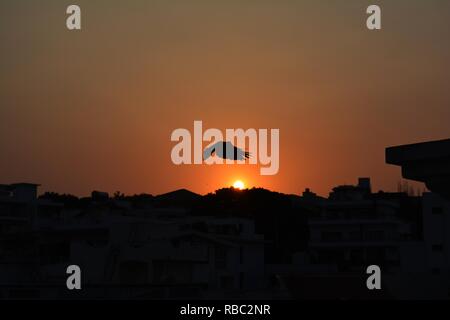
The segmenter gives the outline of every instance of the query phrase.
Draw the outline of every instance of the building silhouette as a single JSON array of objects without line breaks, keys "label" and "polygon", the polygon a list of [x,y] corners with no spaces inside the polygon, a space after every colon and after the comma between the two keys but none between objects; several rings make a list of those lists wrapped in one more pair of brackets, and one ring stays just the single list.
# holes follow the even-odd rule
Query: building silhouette
[{"label": "building silhouette", "polygon": [[[102,299],[106,298],[125,299],[312,299],[448,299],[450,291],[450,206],[448,198],[448,140],[387,149],[387,162],[402,165],[404,177],[425,182],[431,191],[418,196],[403,192],[373,192],[370,178],[360,178],[355,185],[335,186],[327,197],[320,197],[308,188],[300,195],[286,195],[262,189],[241,190],[223,189],[202,197],[187,190],[180,190],[157,196],[143,194],[128,196],[118,193],[113,196],[101,191],[93,191],[90,197],[85,198],[49,193],[38,196],[38,185],[29,183],[0,185],[0,299]],[[82,291],[69,291],[66,286],[66,267],[74,264],[80,266],[82,273]],[[382,269],[382,290],[369,291],[366,286],[366,268],[376,264]]]}]

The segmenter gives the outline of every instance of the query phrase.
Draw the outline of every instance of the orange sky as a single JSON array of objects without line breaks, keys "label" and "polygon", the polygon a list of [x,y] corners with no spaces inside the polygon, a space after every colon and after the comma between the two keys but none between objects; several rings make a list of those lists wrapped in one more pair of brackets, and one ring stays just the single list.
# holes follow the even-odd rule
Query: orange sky
[{"label": "orange sky", "polygon": [[[60,1],[2,0],[0,4],[0,183],[24,181],[42,183],[42,189],[86,195],[94,189],[112,192],[137,193],[144,192],[156,194],[184,187],[203,194],[242,179],[248,186],[259,186],[283,192],[298,193],[308,186],[322,195],[338,184],[354,183],[358,176],[371,176],[376,189],[395,190],[400,176],[400,169],[384,164],[384,149],[388,146],[450,137],[450,99],[450,42],[450,2],[438,0],[426,1],[413,0],[377,1],[383,9],[383,31],[370,33],[365,27],[365,8],[372,2],[355,0],[335,1],[134,1],[76,1],[82,7],[83,29],[80,33],[65,30],[65,10],[69,2]],[[170,159],[171,148],[170,133],[177,128],[192,128],[194,120],[202,120],[206,128],[280,128],[280,170],[277,176],[259,176],[259,166],[174,166]]]}]

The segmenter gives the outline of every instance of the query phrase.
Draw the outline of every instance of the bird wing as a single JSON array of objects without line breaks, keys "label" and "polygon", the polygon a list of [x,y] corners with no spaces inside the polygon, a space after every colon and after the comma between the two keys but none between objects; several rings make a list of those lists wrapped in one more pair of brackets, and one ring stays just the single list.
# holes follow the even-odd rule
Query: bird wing
[{"label": "bird wing", "polygon": [[235,146],[230,142],[226,142],[225,144],[224,142],[224,147],[227,151],[223,153],[225,154],[227,159],[236,160],[244,160],[249,158],[250,157],[250,153],[242,149]]},{"label": "bird wing", "polygon": [[218,143],[214,143],[205,148],[203,154],[203,159],[205,160],[212,156],[213,153],[217,153],[216,150],[220,143],[223,143],[221,142],[216,142]]},{"label": "bird wing", "polygon": [[244,150],[237,147],[234,147],[234,160],[242,160],[249,159],[251,155],[250,154],[250,153]]},{"label": "bird wing", "polygon": [[205,160],[212,156],[215,152],[215,155],[224,159],[237,160],[243,160],[248,159],[252,156],[250,153],[242,149],[235,146],[230,142],[219,141],[210,145],[204,149],[203,155],[203,159]]}]

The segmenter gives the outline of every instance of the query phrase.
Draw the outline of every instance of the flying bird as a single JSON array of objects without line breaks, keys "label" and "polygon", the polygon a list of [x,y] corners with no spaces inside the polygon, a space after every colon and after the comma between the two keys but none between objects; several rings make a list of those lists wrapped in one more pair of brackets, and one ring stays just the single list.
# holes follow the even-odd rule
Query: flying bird
[{"label": "flying bird", "polygon": [[224,159],[237,160],[245,160],[250,158],[251,154],[246,151],[236,147],[230,142],[221,141],[211,145],[204,149],[203,155],[204,161],[210,157],[214,154],[219,157]]}]

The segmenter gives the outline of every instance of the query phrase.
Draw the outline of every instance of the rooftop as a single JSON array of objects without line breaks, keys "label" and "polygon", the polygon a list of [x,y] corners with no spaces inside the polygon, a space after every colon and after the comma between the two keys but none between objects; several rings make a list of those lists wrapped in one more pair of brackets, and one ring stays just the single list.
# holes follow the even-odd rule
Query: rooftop
[{"label": "rooftop", "polygon": [[407,179],[424,182],[428,189],[445,197],[450,199],[450,139],[442,140],[419,143],[386,148],[386,162],[389,164],[397,165],[402,167],[402,176]]}]

